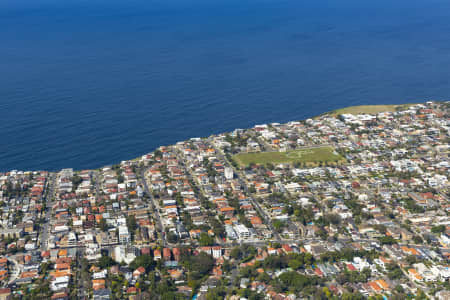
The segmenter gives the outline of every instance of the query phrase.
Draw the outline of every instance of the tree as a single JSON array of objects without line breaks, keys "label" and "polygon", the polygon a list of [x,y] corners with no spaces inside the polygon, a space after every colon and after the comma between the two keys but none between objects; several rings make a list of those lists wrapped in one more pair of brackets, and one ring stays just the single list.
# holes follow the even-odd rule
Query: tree
[{"label": "tree", "polygon": [[241,247],[236,247],[232,249],[230,253],[230,257],[234,259],[240,259],[242,256],[242,252],[240,248]]},{"label": "tree", "polygon": [[104,232],[106,232],[108,230],[108,226],[106,220],[103,218],[102,217],[99,223],[99,227],[101,231],[102,230]]},{"label": "tree", "polygon": [[257,272],[254,266],[246,266],[248,267],[241,268],[240,271],[240,277],[250,278],[255,277],[256,277],[258,273]]},{"label": "tree", "polygon": [[130,268],[134,270],[140,267],[144,267],[148,273],[154,266],[155,264],[152,256],[148,255],[142,255],[137,257],[129,264]]},{"label": "tree", "polygon": [[162,157],[162,152],[159,150],[155,150],[154,152],[154,156],[157,157]]},{"label": "tree", "polygon": [[332,209],[333,208],[335,204],[333,200],[328,200],[326,203],[327,207],[330,209]]},{"label": "tree", "polygon": [[264,273],[260,273],[257,277],[256,280],[263,282],[267,284],[271,281],[271,276],[269,276],[266,272],[262,272]]},{"label": "tree", "polygon": [[233,266],[230,262],[229,260],[225,260],[223,264],[222,263],[222,268],[225,273],[226,271],[226,273],[231,271],[233,267]]},{"label": "tree", "polygon": [[209,273],[212,269],[214,265],[214,259],[209,255],[203,252],[202,252],[196,256],[188,255],[182,257],[182,263],[187,270],[191,273],[189,274],[192,279],[197,280],[201,278],[205,275]]},{"label": "tree", "polygon": [[398,242],[391,236],[384,236],[380,238],[380,241],[382,245],[386,244],[390,245],[395,244]]},{"label": "tree", "polygon": [[358,293],[349,293],[347,292],[342,295],[342,300],[364,300],[366,299],[362,294]]},{"label": "tree", "polygon": [[126,222],[127,220],[127,226],[130,231],[130,232],[134,233],[134,232],[137,228],[137,224],[136,219],[134,215],[130,215],[129,217],[128,215]]},{"label": "tree", "polygon": [[308,286],[313,286],[318,285],[319,281],[318,277],[314,276],[306,276],[293,271],[288,271],[290,272],[285,272],[278,277],[281,287],[283,291],[289,291],[297,293],[301,291]]},{"label": "tree", "polygon": [[119,175],[118,175],[117,179],[119,184],[124,182],[125,179],[123,175],[121,174]]},{"label": "tree", "polygon": [[415,263],[417,263],[417,257],[414,255],[408,255],[406,258],[406,262],[411,265]]},{"label": "tree", "polygon": [[328,236],[327,230],[326,232],[323,228],[319,228],[318,233],[317,231],[318,236],[320,236],[322,240],[326,240]]},{"label": "tree", "polygon": [[265,268],[274,269],[278,269],[285,268],[287,265],[286,260],[285,262],[284,257],[278,256],[268,256],[263,262],[264,269]]},{"label": "tree", "polygon": [[199,241],[200,246],[210,246],[214,245],[214,238],[208,235],[208,234],[204,232],[200,234]]},{"label": "tree", "polygon": [[281,231],[281,229],[285,226],[284,222],[283,222],[279,220],[275,220],[272,224],[273,224],[274,229],[279,232]]},{"label": "tree", "polygon": [[213,229],[214,234],[220,238],[226,237],[225,236],[225,229],[222,223],[220,222],[216,219],[212,217],[209,220],[211,225]]},{"label": "tree", "polygon": [[327,223],[330,223],[334,225],[338,225],[341,221],[341,217],[337,214],[329,214],[325,216]]},{"label": "tree", "polygon": [[292,260],[288,263],[288,265],[289,267],[295,270],[296,270],[302,267],[303,266],[303,262],[301,262],[298,260],[294,260],[296,259]]},{"label": "tree", "polygon": [[172,232],[170,232],[166,235],[167,237],[168,242],[171,243],[177,243],[178,241],[178,235],[171,231]]},{"label": "tree", "polygon": [[401,278],[403,276],[403,272],[402,271],[398,265],[394,263],[391,263],[386,265],[386,268],[388,272],[388,278],[392,280]]},{"label": "tree", "polygon": [[328,287],[323,287],[323,289],[322,289],[326,297],[327,298],[331,298],[331,294],[332,296],[331,292]]},{"label": "tree", "polygon": [[107,268],[116,264],[116,263],[110,256],[106,255],[102,255],[100,259],[99,258],[98,267],[102,269],[103,269]]},{"label": "tree", "polygon": [[206,295],[206,299],[208,300],[212,300],[223,299],[226,295],[226,288],[222,287],[223,286],[218,286],[218,287],[211,289],[209,289]]},{"label": "tree", "polygon": [[425,294],[421,289],[419,289],[415,298],[415,299],[420,300],[424,300],[429,298],[425,295]]},{"label": "tree", "polygon": [[438,226],[434,226],[431,228],[431,232],[436,233],[434,234],[439,234],[444,232],[446,228],[445,225],[436,225]]},{"label": "tree", "polygon": [[303,260],[306,265],[310,265],[312,264],[314,259],[312,255],[313,254],[307,253],[304,256],[304,260]]},{"label": "tree", "polygon": [[394,289],[396,292],[400,293],[404,293],[405,290],[404,289],[401,285],[397,285]]},{"label": "tree", "polygon": [[73,186],[72,188],[74,192],[75,191],[79,185],[80,185],[83,180],[80,176],[76,175],[75,174],[72,178],[72,182]]},{"label": "tree", "polygon": [[423,243],[423,239],[418,235],[414,235],[416,236],[413,236],[413,240],[415,244],[421,244]]}]

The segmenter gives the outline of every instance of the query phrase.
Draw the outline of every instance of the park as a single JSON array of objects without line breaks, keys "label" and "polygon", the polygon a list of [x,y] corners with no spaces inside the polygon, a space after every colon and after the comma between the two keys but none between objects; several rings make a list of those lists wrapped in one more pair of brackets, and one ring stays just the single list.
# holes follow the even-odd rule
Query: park
[{"label": "park", "polygon": [[342,163],[346,160],[331,147],[327,146],[321,147],[314,147],[282,152],[264,152],[244,153],[240,153],[232,157],[239,165],[244,167],[253,164],[260,164],[264,165],[271,164],[287,163],[289,164],[304,163],[312,166],[321,164],[322,163]]}]

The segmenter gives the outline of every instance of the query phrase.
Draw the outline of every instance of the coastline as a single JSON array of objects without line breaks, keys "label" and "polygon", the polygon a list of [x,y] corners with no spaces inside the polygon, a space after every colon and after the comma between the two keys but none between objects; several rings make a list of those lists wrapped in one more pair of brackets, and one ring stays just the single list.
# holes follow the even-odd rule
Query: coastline
[{"label": "coastline", "polygon": [[[336,116],[340,114],[363,114],[365,113],[370,114],[382,112],[389,112],[387,111],[394,112],[397,108],[400,109],[404,108],[405,109],[411,106],[419,104],[423,104],[425,102],[418,102],[416,103],[395,104],[365,105],[358,105],[345,107],[326,112],[314,117],[315,118],[326,115],[331,115]],[[442,102],[440,101],[434,101],[437,102]]]},{"label": "coastline", "polygon": [[[387,105],[383,104],[379,105],[358,105],[345,107],[325,112],[310,118],[315,119],[319,117],[327,115],[331,115],[336,116],[340,114],[365,114],[378,113],[386,111],[395,111],[396,108],[408,108],[409,106],[426,103],[424,102],[411,103],[403,104],[391,104]],[[14,170],[26,172],[41,172],[43,171],[51,173],[58,173],[58,170],[52,171],[44,170],[23,170],[12,169],[4,171],[0,171],[0,173],[6,173]],[[155,151],[160,147],[170,145],[160,145],[159,147],[151,151],[130,159],[125,159],[121,161],[134,161],[147,154],[153,153]],[[98,170],[109,165],[115,165],[121,162],[115,162],[117,163],[108,164],[101,166],[97,168],[89,168],[74,170],[74,172],[79,172],[85,170]],[[446,101],[440,100],[428,100],[435,102],[444,102]],[[206,138],[219,134],[212,134],[202,138]],[[60,169],[72,168],[69,166]],[[304,121],[302,120],[290,120],[293,121]],[[177,141],[175,144],[183,141]],[[222,132],[221,135],[227,132]]]}]

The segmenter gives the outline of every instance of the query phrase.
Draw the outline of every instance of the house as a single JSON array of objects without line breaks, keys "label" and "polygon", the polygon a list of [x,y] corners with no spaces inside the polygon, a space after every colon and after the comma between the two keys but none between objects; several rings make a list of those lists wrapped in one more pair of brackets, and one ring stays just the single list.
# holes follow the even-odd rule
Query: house
[{"label": "house", "polygon": [[436,299],[439,300],[446,300],[450,299],[450,291],[446,290],[444,290],[437,292],[435,295]]},{"label": "house", "polygon": [[283,244],[282,247],[283,251],[287,254],[292,253],[293,251],[293,249],[287,244]]},{"label": "house", "polygon": [[129,287],[126,291],[127,294],[136,294],[141,291],[140,290],[140,289],[137,288],[133,286],[134,287]]},{"label": "house", "polygon": [[189,233],[191,237],[191,238],[195,239],[193,238],[198,238],[200,236],[201,232],[201,230],[199,229],[193,229],[189,231]]},{"label": "house", "polygon": [[219,208],[221,209],[219,210],[221,214],[225,216],[230,218],[231,217],[234,215],[234,208],[232,207],[221,207],[223,208]]},{"label": "house", "polygon": [[256,216],[252,216],[250,219],[251,224],[254,226],[259,226],[263,224],[263,223],[260,217]]},{"label": "house", "polygon": [[0,300],[10,300],[12,297],[11,293],[11,289],[9,288],[1,288],[0,291]]},{"label": "house", "polygon": [[69,299],[69,296],[67,292],[59,292],[52,295],[51,300],[65,300]]},{"label": "house", "polygon": [[351,271],[357,271],[357,270],[353,264],[349,263],[347,264],[346,265],[348,270]]},{"label": "house", "polygon": [[111,291],[108,289],[102,288],[104,289],[98,289],[93,291],[93,299],[96,300],[106,300],[110,299],[110,297]]},{"label": "house", "polygon": [[141,266],[142,267],[137,268],[133,273],[133,277],[136,278],[140,277],[143,274],[145,274],[145,268]]},{"label": "house", "polygon": [[92,288],[95,290],[104,289],[105,287],[106,281],[103,279],[96,279],[92,280]]},{"label": "house", "polygon": [[99,272],[95,272],[92,276],[93,279],[105,279],[107,275],[107,269],[103,269],[105,270]]},{"label": "house", "polygon": [[408,276],[412,279],[410,280],[421,282],[423,281],[423,277],[413,268],[409,268],[411,269],[408,269]]},{"label": "house", "polygon": [[170,269],[172,270],[168,270],[168,272],[170,276],[173,280],[177,280],[181,278],[180,277],[184,274],[183,273],[181,270],[175,269]]},{"label": "house", "polygon": [[154,260],[160,260],[162,258],[161,255],[161,251],[157,249],[155,250],[154,251]]},{"label": "house", "polygon": [[174,258],[175,261],[179,261],[181,258],[181,252],[179,248],[173,248],[172,251]]},{"label": "house", "polygon": [[276,255],[278,253],[276,248],[269,247],[267,250],[268,254],[271,255]]},{"label": "house", "polygon": [[168,248],[164,248],[163,251],[163,257],[165,261],[167,261],[171,260],[171,250]]}]

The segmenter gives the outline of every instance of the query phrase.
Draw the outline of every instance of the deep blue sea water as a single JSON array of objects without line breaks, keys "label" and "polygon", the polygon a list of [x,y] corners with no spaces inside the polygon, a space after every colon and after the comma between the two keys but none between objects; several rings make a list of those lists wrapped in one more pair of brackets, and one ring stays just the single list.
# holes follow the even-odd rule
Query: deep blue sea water
[{"label": "deep blue sea water", "polygon": [[95,168],[139,156],[156,148],[192,137],[205,136],[265,122],[283,122],[305,118],[344,106],[366,104],[419,102],[431,99],[447,100],[450,92],[450,1],[446,0],[214,0],[37,0],[0,0],[0,170],[23,169]]}]

